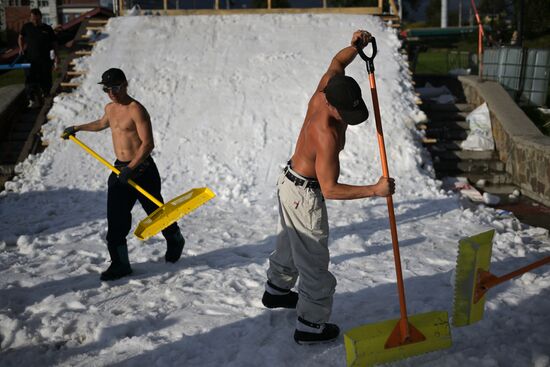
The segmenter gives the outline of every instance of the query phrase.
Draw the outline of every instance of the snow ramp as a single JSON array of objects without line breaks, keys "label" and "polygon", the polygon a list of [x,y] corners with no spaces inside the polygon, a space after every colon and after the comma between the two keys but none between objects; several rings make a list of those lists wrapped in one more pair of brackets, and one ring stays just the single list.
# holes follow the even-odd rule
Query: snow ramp
[{"label": "snow ramp", "polygon": [[[548,251],[548,232],[526,227],[487,208],[463,208],[456,196],[442,191],[430,173],[430,164],[415,135],[414,122],[422,115],[414,103],[414,93],[396,34],[374,17],[351,15],[248,15],[114,18],[107,24],[107,37],[99,42],[90,57],[79,59],[77,68],[88,72],[74,93],[57,96],[43,135],[50,145],[42,155],[31,157],[17,168],[20,173],[0,196],[0,346],[2,366],[41,361],[42,365],[85,366],[342,366],[346,361],[342,342],[316,348],[300,348],[292,339],[296,314],[292,311],[267,311],[261,305],[267,258],[273,247],[277,220],[275,179],[291,154],[311,95],[334,54],[349,43],[354,30],[365,29],[376,35],[379,51],[375,61],[377,82],[391,174],[398,181],[395,202],[410,313],[452,309],[451,272],[455,265],[457,240],[488,226],[497,227],[495,253],[502,268]],[[111,67],[123,68],[129,80],[129,92],[150,111],[156,146],[153,154],[161,174],[165,199],[195,187],[210,186],[219,196],[179,222],[187,241],[182,260],[171,266],[162,261],[165,243],[158,235],[144,243],[132,238],[128,242],[135,275],[119,282],[100,284],[97,274],[108,266],[106,246],[106,169],[70,142],[58,138],[64,126],[98,120],[108,99],[97,84],[103,71]],[[344,202],[329,201],[331,269],[338,281],[332,320],[344,329],[399,316],[387,213],[383,198]],[[540,270],[499,291],[487,303],[489,311],[482,325],[453,331],[455,348],[411,359],[412,365],[440,366],[481,365],[548,365],[550,348],[545,334],[550,318],[539,310],[548,309],[548,271]],[[381,172],[373,118],[368,123],[348,128],[347,147],[341,154],[342,183],[375,183]],[[109,130],[99,133],[79,133],[78,137],[109,160],[114,160]],[[359,57],[346,71],[362,85],[365,99],[371,107],[367,73]],[[134,209],[134,226],[145,215],[138,205]]]}]

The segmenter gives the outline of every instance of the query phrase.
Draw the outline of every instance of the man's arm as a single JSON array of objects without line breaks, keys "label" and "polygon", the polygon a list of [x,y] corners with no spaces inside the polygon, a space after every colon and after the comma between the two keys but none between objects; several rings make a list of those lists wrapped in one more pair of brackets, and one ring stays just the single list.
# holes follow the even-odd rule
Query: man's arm
[{"label": "man's arm", "polygon": [[19,33],[18,38],[19,54],[23,54],[24,53],[24,49],[25,45],[24,37],[21,33],[20,35]]},{"label": "man's arm", "polygon": [[134,158],[128,165],[127,167],[133,170],[148,157],[154,148],[154,143],[151,123],[149,115],[145,108],[138,103],[136,103],[131,109],[131,116],[135,124],[138,135],[141,141],[141,144]]},{"label": "man's arm", "polygon": [[94,132],[103,130],[109,127],[109,121],[107,115],[107,106],[105,112],[102,118],[98,120],[84,124],[71,126],[70,127],[66,127],[60,137],[64,139],[69,139],[70,136],[74,135],[78,131],[90,131]]},{"label": "man's arm", "polygon": [[320,184],[323,195],[326,199],[341,200],[348,200],[376,196],[387,196],[394,193],[394,179],[381,177],[377,183],[373,185],[358,186],[343,184],[337,182],[340,173],[339,160],[338,140],[336,134],[331,131],[317,131],[314,138],[317,152],[316,156],[315,167],[317,178]]},{"label": "man's arm", "polygon": [[107,107],[105,107],[105,111],[103,116],[98,120],[83,124],[74,126],[75,132],[80,131],[87,131],[94,132],[101,131],[109,127],[109,121],[107,115]]},{"label": "man's arm", "polygon": [[315,92],[323,91],[329,81],[334,75],[341,74],[345,74],[345,68],[354,60],[357,55],[357,51],[355,45],[358,41],[361,47],[365,47],[370,39],[371,36],[369,32],[362,30],[358,30],[352,35],[351,45],[339,51],[333,58],[326,72],[321,79]]},{"label": "man's arm", "polygon": [[52,48],[54,52],[54,69],[58,69],[57,68],[59,65],[59,57],[58,46],[57,37],[53,29],[50,26],[50,32],[52,44]]}]

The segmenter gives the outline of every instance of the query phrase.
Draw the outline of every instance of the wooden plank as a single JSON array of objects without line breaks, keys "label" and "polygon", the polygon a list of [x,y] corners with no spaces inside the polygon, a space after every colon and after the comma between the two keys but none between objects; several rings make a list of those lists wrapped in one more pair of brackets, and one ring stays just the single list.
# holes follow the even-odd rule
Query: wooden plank
[{"label": "wooden plank", "polygon": [[90,56],[92,53],[92,51],[88,51],[80,50],[75,52],[75,55],[80,56]]},{"label": "wooden plank", "polygon": [[61,82],[60,85],[61,87],[66,88],[76,88],[80,86],[80,84],[78,83],[65,82]]},{"label": "wooden plank", "polygon": [[89,30],[102,31],[106,28],[105,27],[99,26],[87,26],[86,29]]},{"label": "wooden plank", "polygon": [[[354,7],[324,8],[318,7],[320,8],[288,8],[256,9],[195,9],[191,10],[179,9],[169,9],[164,13],[169,16],[182,15],[221,15],[244,14],[308,14],[358,14],[379,15],[383,13],[379,7]],[[158,13],[162,14],[165,10],[161,9],[149,9],[153,13]]]},{"label": "wooden plank", "polygon": [[90,19],[89,22],[89,24],[93,24],[106,25],[108,22],[108,20],[98,19]]},{"label": "wooden plank", "polygon": [[67,71],[67,75],[70,76],[79,76],[84,75],[88,72],[82,71]]}]

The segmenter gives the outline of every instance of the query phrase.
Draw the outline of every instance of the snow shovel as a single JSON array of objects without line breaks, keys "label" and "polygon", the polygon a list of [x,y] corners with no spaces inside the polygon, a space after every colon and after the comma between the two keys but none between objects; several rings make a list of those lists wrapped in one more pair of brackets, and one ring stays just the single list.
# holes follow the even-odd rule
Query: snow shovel
[{"label": "snow shovel", "polygon": [[550,263],[550,255],[544,258],[507,274],[500,276],[496,276],[489,272],[490,263],[492,252],[492,242],[495,231],[494,229],[460,240],[455,275],[454,293],[453,314],[453,326],[458,327],[470,325],[481,320],[484,313],[485,295],[488,290],[506,281],[530,271],[543,265]]},{"label": "snow shovel", "polygon": [[[448,315],[446,311],[438,311],[415,315],[408,318],[407,312],[395,217],[392,196],[390,195],[387,200],[392,241],[396,272],[401,315],[400,319],[388,320],[373,324],[359,326],[347,331],[344,335],[347,362],[347,366],[370,366],[389,362],[436,350],[450,347],[452,342],[448,322]],[[374,74],[374,61],[377,51],[376,41],[373,36],[368,43],[372,43],[372,56],[367,56],[360,47],[356,46],[359,54],[366,63],[369,78],[376,124],[379,148],[381,157],[383,176],[389,178],[389,174]]]},{"label": "snow shovel", "polygon": [[[134,233],[139,240],[144,240],[156,234],[192,211],[196,209],[214,197],[216,195],[208,188],[195,188],[179,196],[164,204],[158,200],[129,178],[128,183],[134,188],[158,206],[158,208],[146,218],[139,223]],[[73,135],[68,137],[116,174],[119,175],[120,171]]]}]

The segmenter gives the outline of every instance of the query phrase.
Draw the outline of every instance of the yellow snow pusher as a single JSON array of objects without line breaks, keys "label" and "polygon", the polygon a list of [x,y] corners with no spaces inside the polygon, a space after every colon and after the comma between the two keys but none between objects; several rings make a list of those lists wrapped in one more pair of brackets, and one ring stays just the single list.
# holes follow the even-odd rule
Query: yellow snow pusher
[{"label": "yellow snow pusher", "polygon": [[495,231],[492,229],[476,235],[460,240],[455,274],[453,312],[452,324],[456,327],[466,326],[479,321],[483,318],[485,301],[485,295],[488,290],[506,281],[542,266],[550,263],[550,256],[549,256],[504,275],[500,276],[496,276],[489,271],[492,252],[492,244]]},{"label": "yellow snow pusher", "polygon": [[[127,183],[158,206],[156,210],[140,222],[134,232],[137,238],[144,240],[154,235],[216,196],[209,188],[195,188],[179,196],[164,204],[146,191],[130,179]],[[73,135],[68,137],[116,174],[120,174],[120,171]]]},{"label": "yellow snow pusher", "polygon": [[[361,367],[385,363],[441,349],[450,347],[452,343],[447,311],[435,311],[408,317],[407,313],[404,287],[396,225],[392,196],[390,195],[387,200],[394,257],[400,306],[401,319],[388,320],[373,324],[359,326],[345,332],[344,337],[346,351],[347,365]],[[376,41],[372,36],[368,43],[372,43],[372,56],[366,56],[361,47],[357,47],[358,53],[365,62],[369,76],[380,153],[381,157],[383,176],[390,178],[389,174],[374,74],[374,58],[377,52]]]}]

